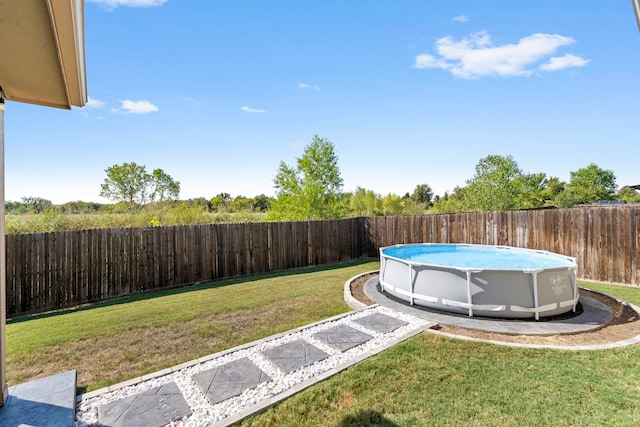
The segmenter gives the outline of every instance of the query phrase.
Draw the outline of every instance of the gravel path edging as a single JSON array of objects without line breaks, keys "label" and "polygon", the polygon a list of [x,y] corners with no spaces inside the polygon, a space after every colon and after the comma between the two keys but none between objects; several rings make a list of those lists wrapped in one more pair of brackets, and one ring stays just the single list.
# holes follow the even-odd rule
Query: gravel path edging
[{"label": "gravel path edging", "polygon": [[[170,424],[175,427],[198,426],[225,426],[267,409],[280,401],[361,361],[429,328],[434,327],[435,323],[377,305],[353,311],[217,353],[157,372],[78,396],[76,411],[76,427],[100,426],[99,417],[99,408],[112,402],[123,399],[172,382],[176,383],[192,413]],[[193,379],[196,374],[242,358],[247,358],[272,379],[233,397],[212,405]],[[327,358],[289,373],[284,372],[264,356],[264,351],[301,338],[329,354]],[[338,325],[346,325],[373,336],[368,341],[342,352],[315,339],[313,335]],[[372,331],[354,321],[374,313],[384,314],[403,321],[405,325],[386,333]]]},{"label": "gravel path edging", "polygon": [[209,427],[224,427],[238,422],[248,417],[262,413],[282,401],[300,392],[309,387],[325,380],[357,363],[381,352],[391,347],[433,327],[435,325],[426,324],[388,342],[383,345],[368,351],[341,364],[309,379],[295,385],[284,392],[262,402],[222,421],[210,425]]},{"label": "gravel path edging", "polygon": [[305,329],[326,323],[336,321],[352,314],[352,312],[346,312],[311,324],[296,328],[267,337],[244,344],[193,360],[158,371],[92,391],[77,396],[77,402],[112,392],[143,382],[165,376],[190,367],[223,357],[229,354],[254,347],[263,343],[303,331]]}]

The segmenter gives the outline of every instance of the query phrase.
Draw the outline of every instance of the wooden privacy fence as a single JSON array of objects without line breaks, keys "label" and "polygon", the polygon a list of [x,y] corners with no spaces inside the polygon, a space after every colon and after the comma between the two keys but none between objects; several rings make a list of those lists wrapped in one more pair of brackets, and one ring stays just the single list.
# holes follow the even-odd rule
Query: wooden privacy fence
[{"label": "wooden privacy fence", "polygon": [[582,279],[640,285],[639,258],[639,226],[640,208],[635,206],[594,206],[577,208],[392,217],[372,217],[325,221],[273,223],[219,224],[90,230],[12,235],[7,236],[7,314],[11,315],[56,309],[123,295],[217,279],[236,277],[354,259],[364,255],[377,257],[379,248],[398,243],[434,242],[503,245],[546,250],[578,258],[578,277]]},{"label": "wooden privacy fence", "polygon": [[210,280],[248,275],[342,261],[357,258],[362,252],[359,246],[362,219],[274,223],[219,224],[89,230],[11,235],[6,236],[7,252],[7,315],[55,309],[150,290],[170,287]]},{"label": "wooden privacy fence", "polygon": [[577,258],[579,279],[636,285],[640,284],[640,273],[638,269],[640,258],[640,208],[635,206],[609,207],[592,206],[569,209],[548,209],[524,211],[492,212],[480,212],[403,217],[369,217],[364,225],[366,238],[362,249],[370,253],[378,248],[398,243],[432,242],[437,243],[463,243],[510,246],[551,251]]}]

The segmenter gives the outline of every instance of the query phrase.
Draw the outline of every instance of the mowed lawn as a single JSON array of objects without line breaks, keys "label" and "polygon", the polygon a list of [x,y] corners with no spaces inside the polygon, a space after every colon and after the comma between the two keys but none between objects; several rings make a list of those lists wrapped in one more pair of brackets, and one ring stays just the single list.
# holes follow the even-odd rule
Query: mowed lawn
[{"label": "mowed lawn", "polygon": [[77,370],[79,392],[85,392],[130,379],[268,336],[321,320],[351,310],[343,301],[344,282],[355,275],[380,268],[378,262],[360,261],[273,274],[208,283],[174,290],[134,296],[59,314],[11,319],[7,325],[7,381],[11,385],[73,369]]},{"label": "mowed lawn", "polygon": [[[640,424],[640,346],[606,350],[577,352],[542,349],[525,349],[452,339],[425,333],[412,338],[354,366],[341,373],[298,394],[265,412],[243,422],[248,426],[440,426],[444,425],[505,426],[632,426]],[[8,323],[8,375],[10,384],[77,368],[80,392],[92,390],[329,317],[350,310],[343,302],[343,284],[351,276],[380,268],[378,262],[354,262],[318,268],[218,282],[111,302],[76,311],[37,318],[14,319]],[[584,286],[606,292],[640,305],[640,289],[588,283]]]},{"label": "mowed lawn", "polygon": [[[243,426],[417,426],[640,426],[640,346],[594,351],[566,351],[546,349],[527,349],[445,338],[434,334],[423,333],[358,364],[341,373],[298,394],[260,415],[246,420]],[[585,287],[607,292],[640,306],[640,289],[589,283],[582,283]]]}]

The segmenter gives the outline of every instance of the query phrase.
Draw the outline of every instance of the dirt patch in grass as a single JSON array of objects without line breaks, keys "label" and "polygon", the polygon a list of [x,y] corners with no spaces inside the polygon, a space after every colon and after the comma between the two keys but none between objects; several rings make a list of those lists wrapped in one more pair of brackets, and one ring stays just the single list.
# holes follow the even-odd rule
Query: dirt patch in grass
[{"label": "dirt patch in grass", "polygon": [[[464,328],[443,324],[439,325],[439,331],[485,340],[542,345],[564,345],[568,346],[585,345],[598,345],[612,343],[640,335],[640,317],[638,313],[626,305],[612,298],[607,297],[599,293],[580,288],[580,293],[591,297],[607,305],[613,313],[613,320],[603,327],[593,331],[574,334],[564,334],[540,336],[532,335],[517,335],[496,333]],[[360,276],[350,284],[352,296],[359,301],[367,305],[376,304],[364,293],[364,283],[374,276],[378,276],[378,272]]]},{"label": "dirt patch in grass", "polygon": [[358,277],[350,284],[350,288],[352,296],[357,300],[367,305],[372,305],[376,302],[369,298],[364,291],[364,284],[371,278],[378,275],[378,273],[370,273],[368,274],[364,274]]}]

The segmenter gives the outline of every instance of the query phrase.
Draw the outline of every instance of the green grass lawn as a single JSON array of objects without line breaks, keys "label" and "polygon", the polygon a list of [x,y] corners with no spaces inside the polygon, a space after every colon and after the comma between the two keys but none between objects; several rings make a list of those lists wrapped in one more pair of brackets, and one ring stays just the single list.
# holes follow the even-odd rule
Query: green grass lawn
[{"label": "green grass lawn", "polygon": [[245,426],[366,426],[370,425],[407,426],[636,426],[640,424],[640,407],[638,395],[640,391],[640,349],[636,347],[616,350],[577,352],[508,347],[446,338],[432,334],[424,333],[396,346],[296,395],[263,414],[245,421]]},{"label": "green grass lawn", "polygon": [[[606,350],[577,352],[545,349],[525,349],[452,339],[424,332],[290,398],[261,415],[246,420],[242,426],[290,426],[299,425],[322,426],[564,426],[640,426],[640,346]],[[640,289],[591,283],[581,283],[584,287],[607,292],[640,306]]]},{"label": "green grass lawn", "polygon": [[[425,332],[353,366],[341,373],[298,394],[260,415],[246,420],[244,426],[360,426],[375,425],[398,426],[464,425],[493,426],[627,426],[640,425],[640,346],[607,350],[575,352],[545,349],[525,349],[452,339]],[[125,380],[348,311],[343,301],[343,284],[349,277],[378,268],[378,262],[356,262],[325,267],[218,282],[115,301],[80,310],[33,318],[12,319],[7,326],[9,383],[13,384],[71,369],[78,369],[78,385],[82,392]],[[640,289],[584,282],[585,287],[606,292],[640,305]]]},{"label": "green grass lawn", "polygon": [[361,273],[379,268],[378,262],[348,263],[211,283],[168,291],[146,294],[95,305],[85,309],[43,316],[11,319],[7,325],[7,378],[11,385],[73,369],[77,370],[79,391],[84,392],[133,378],[255,340],[324,319],[350,310],[343,300],[343,287],[346,280]]}]

